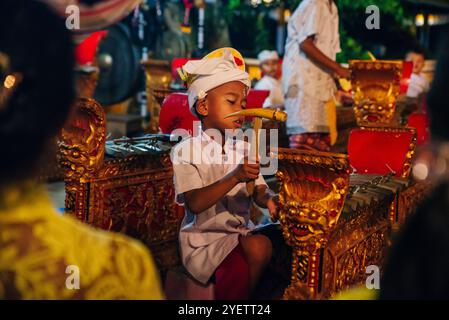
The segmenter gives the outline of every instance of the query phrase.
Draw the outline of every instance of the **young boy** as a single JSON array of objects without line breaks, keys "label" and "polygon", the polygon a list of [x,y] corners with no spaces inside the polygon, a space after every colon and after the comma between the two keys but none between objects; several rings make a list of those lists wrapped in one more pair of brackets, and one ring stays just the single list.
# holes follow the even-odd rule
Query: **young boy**
[{"label": "young boy", "polygon": [[281,82],[278,79],[279,57],[276,51],[271,51],[265,50],[260,52],[258,56],[260,67],[264,75],[261,80],[258,81],[255,86],[255,89],[260,90],[266,90],[270,91],[270,95],[265,99],[263,106],[264,108],[269,107],[284,107],[284,99]]},{"label": "young boy", "polygon": [[413,61],[413,73],[411,76],[409,85],[407,93],[407,97],[412,98],[418,98],[421,94],[426,93],[429,89],[430,84],[426,77],[421,73],[424,67],[425,61],[425,55],[423,50],[419,49],[415,49],[407,53],[406,57],[406,61]]},{"label": "young boy", "polygon": [[295,148],[301,148],[325,151],[330,151],[329,123],[325,107],[327,102],[333,98],[336,89],[334,77],[349,78],[349,70],[336,63],[336,54],[340,52],[339,35],[339,23],[338,10],[333,0],[303,0],[290,18],[288,24],[288,34],[283,65],[283,88],[285,95],[285,107],[288,114],[287,127],[287,132],[290,136],[290,147]]},{"label": "young boy", "polygon": [[[188,84],[188,99],[191,112],[201,119],[202,130],[199,135],[186,139],[176,146],[172,155],[174,174],[174,181],[178,202],[185,205],[185,215],[180,232],[180,243],[182,262],[189,273],[202,284],[215,281],[215,294],[217,299],[244,299],[249,297],[249,292],[244,288],[253,288],[272,254],[271,240],[262,235],[252,235],[251,230],[254,226],[249,219],[249,212],[251,201],[247,191],[245,182],[255,180],[255,191],[252,197],[257,205],[267,208],[274,217],[277,209],[273,198],[274,194],[269,190],[263,178],[259,173],[260,167],[258,163],[251,164],[244,160],[244,141],[229,139],[220,141],[215,134],[225,137],[225,130],[236,130],[241,128],[241,120],[234,118],[225,119],[226,115],[241,110],[245,107],[247,94],[250,86],[249,75],[237,65],[231,50],[226,47],[222,56],[211,58],[206,57],[201,60],[188,62],[181,70],[192,80]],[[189,150],[190,156],[176,159],[176,155],[179,150]],[[213,159],[207,150],[217,151]],[[201,161],[193,161],[193,157],[199,157]],[[242,64],[244,59],[238,59]],[[226,161],[232,158],[236,161]]]}]

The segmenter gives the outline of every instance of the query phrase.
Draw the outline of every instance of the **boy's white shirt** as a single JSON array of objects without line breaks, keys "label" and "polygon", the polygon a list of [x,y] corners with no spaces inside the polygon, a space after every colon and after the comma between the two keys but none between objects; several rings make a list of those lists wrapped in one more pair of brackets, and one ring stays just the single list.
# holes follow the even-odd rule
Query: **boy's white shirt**
[{"label": "boy's white shirt", "polygon": [[308,58],[300,49],[300,44],[310,36],[314,36],[314,43],[326,56],[335,61],[337,53],[341,51],[340,45],[338,9],[334,2],[329,7],[329,0],[303,0],[290,18],[288,24],[288,32],[283,63],[282,76],[282,84],[285,101],[285,107],[288,117],[286,125],[288,134],[300,134],[306,132],[329,132],[329,125],[325,106],[328,101],[333,98],[336,92],[336,87],[333,77]]},{"label": "boy's white shirt", "polygon": [[269,90],[270,94],[264,102],[263,106],[264,108],[272,106],[280,106],[284,105],[284,94],[283,94],[281,81],[270,76],[266,75],[260,79],[256,84],[254,88],[257,90]]},{"label": "boy's white shirt", "polygon": [[427,92],[429,89],[430,84],[426,77],[421,73],[422,74],[415,74],[413,73],[410,79],[410,81],[407,93],[407,97],[413,98],[417,98],[423,93]]},{"label": "boy's white shirt", "polygon": [[[196,215],[192,213],[185,206],[185,215],[182,223],[179,237],[182,262],[190,274],[205,285],[220,264],[226,257],[238,244],[239,235],[246,235],[255,227],[249,219],[250,215],[249,211],[251,202],[247,192],[245,183],[239,183],[226,195],[210,208],[201,213]],[[201,161],[191,161],[184,159],[178,163],[173,163],[176,200],[179,204],[184,204],[184,193],[191,190],[205,187],[217,181],[236,168],[244,156],[244,151],[249,145],[240,139],[235,142],[228,140],[224,146],[225,154],[219,156],[225,158],[224,163],[209,164],[213,161],[205,150],[208,146],[221,151],[221,146],[202,131],[198,136],[189,138],[179,143],[174,151],[191,146],[194,156],[200,156]],[[267,185],[261,174],[256,181],[256,185]],[[226,157],[234,157],[236,161],[226,164]]]}]

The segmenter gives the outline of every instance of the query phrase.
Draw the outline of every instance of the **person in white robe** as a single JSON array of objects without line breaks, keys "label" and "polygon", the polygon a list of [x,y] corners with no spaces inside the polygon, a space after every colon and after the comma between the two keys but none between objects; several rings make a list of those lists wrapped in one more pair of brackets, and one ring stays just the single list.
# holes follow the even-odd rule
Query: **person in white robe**
[{"label": "person in white robe", "polygon": [[326,105],[333,99],[337,89],[334,78],[350,78],[349,70],[336,62],[336,54],[340,52],[339,21],[338,9],[333,0],[303,0],[289,19],[287,28],[288,34],[286,42],[284,58],[282,68],[282,80],[285,99],[285,108],[288,115],[287,124],[287,133],[290,137],[290,148],[310,149],[321,151],[330,151],[330,128]]}]

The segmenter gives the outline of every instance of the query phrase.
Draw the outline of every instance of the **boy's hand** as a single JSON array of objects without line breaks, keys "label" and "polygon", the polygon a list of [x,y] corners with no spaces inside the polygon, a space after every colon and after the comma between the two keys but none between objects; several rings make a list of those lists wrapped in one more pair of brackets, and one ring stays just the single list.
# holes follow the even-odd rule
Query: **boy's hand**
[{"label": "boy's hand", "polygon": [[246,182],[257,179],[259,175],[260,171],[260,164],[259,162],[251,164],[248,163],[248,159],[249,158],[245,157],[244,162],[240,164],[235,168],[233,172],[233,176],[237,179],[238,182]]},{"label": "boy's hand", "polygon": [[280,208],[279,199],[278,195],[276,195],[272,197],[267,201],[267,207],[269,211],[271,219],[273,222],[277,222],[279,219],[279,212]]}]

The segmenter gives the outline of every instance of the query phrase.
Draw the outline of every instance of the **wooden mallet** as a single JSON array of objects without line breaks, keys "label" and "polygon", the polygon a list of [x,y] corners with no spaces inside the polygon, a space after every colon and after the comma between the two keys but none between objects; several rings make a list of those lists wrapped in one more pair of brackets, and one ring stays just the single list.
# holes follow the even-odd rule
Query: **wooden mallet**
[{"label": "wooden mallet", "polygon": [[[259,158],[258,149],[259,151],[259,134],[262,127],[262,119],[268,119],[283,122],[287,121],[287,115],[284,111],[269,109],[256,108],[254,109],[247,109],[236,112],[225,116],[225,118],[246,116],[250,117],[254,117],[253,122],[253,128],[254,132],[253,141],[251,142],[252,154],[255,153],[256,160],[260,159]],[[255,181],[251,180],[246,183],[247,190],[249,195],[252,196],[254,192],[255,185]]]}]

